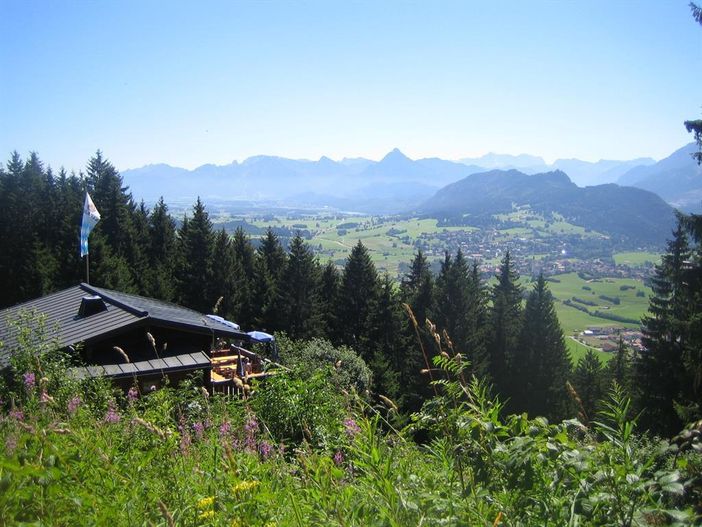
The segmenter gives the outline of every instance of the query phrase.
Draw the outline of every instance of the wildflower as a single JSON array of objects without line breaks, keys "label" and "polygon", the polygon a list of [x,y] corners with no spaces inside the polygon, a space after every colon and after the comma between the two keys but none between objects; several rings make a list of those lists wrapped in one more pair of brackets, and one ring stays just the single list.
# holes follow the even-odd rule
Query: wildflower
[{"label": "wildflower", "polygon": [[75,396],[67,402],[67,410],[70,415],[71,415],[75,414],[77,410],[80,406],[82,403],[80,396]]},{"label": "wildflower", "polygon": [[227,421],[223,421],[225,422],[222,422],[219,428],[219,431],[220,437],[224,437],[228,436],[231,430],[231,424]]},{"label": "wildflower", "polygon": [[198,518],[202,520],[206,520],[210,519],[214,517],[214,510],[206,510],[208,511],[201,512],[198,517]]},{"label": "wildflower", "polygon": [[105,414],[104,421],[107,423],[112,424],[116,423],[120,421],[120,416],[113,404],[114,403],[110,403],[107,413]]},{"label": "wildflower", "polygon": [[138,391],[136,387],[132,386],[128,391],[127,394],[127,398],[130,403],[131,403],[135,402],[138,398]]},{"label": "wildflower", "polygon": [[355,437],[357,434],[361,432],[361,429],[353,418],[348,418],[343,421],[347,436],[351,438]]},{"label": "wildflower", "polygon": [[259,486],[260,482],[255,480],[251,481],[242,481],[235,485],[232,489],[234,493],[241,493],[249,491],[254,489]]},{"label": "wildflower", "polygon": [[53,397],[52,397],[44,390],[42,390],[42,392],[40,396],[40,404],[45,405],[46,405],[54,401]]},{"label": "wildflower", "polygon": [[337,451],[333,457],[333,459],[334,463],[338,466],[342,465],[344,462],[344,456],[342,452],[341,451]]},{"label": "wildflower", "polygon": [[206,509],[211,507],[214,503],[214,496],[211,496],[200,499],[197,503],[198,510],[199,509]]},{"label": "wildflower", "polygon": [[262,441],[259,445],[259,452],[264,459],[266,459],[270,457],[272,453],[273,449],[273,448],[270,443],[266,441]]},{"label": "wildflower", "polygon": [[24,384],[27,390],[29,390],[33,389],[36,383],[36,377],[34,373],[32,372],[28,372],[24,373],[23,378]]},{"label": "wildflower", "polygon": [[187,454],[191,443],[191,437],[189,432],[185,424],[185,417],[180,417],[179,424],[178,428],[181,434],[180,449],[182,454]]},{"label": "wildflower", "polygon": [[5,449],[7,454],[12,454],[15,450],[17,447],[17,437],[14,435],[10,435],[6,438],[5,445]]},{"label": "wildflower", "polygon": [[230,525],[230,527],[242,527],[243,525],[237,518],[233,519]]},{"label": "wildflower", "polygon": [[205,427],[203,423],[198,421],[198,422],[193,423],[192,427],[198,439],[202,439],[204,432]]},{"label": "wildflower", "polygon": [[244,426],[244,429],[247,434],[249,433],[254,434],[259,430],[259,426],[258,422],[255,417],[255,416],[252,415],[247,421]]},{"label": "wildflower", "polygon": [[25,416],[24,415],[23,411],[19,409],[15,408],[11,409],[9,413],[9,417],[17,421],[24,421]]}]

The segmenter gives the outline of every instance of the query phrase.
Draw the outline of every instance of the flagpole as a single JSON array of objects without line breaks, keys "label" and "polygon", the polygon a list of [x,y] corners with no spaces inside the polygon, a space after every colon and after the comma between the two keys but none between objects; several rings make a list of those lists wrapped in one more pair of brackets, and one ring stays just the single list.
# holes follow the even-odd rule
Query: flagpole
[{"label": "flagpole", "polygon": [[86,283],[89,284],[89,254],[86,254]]}]

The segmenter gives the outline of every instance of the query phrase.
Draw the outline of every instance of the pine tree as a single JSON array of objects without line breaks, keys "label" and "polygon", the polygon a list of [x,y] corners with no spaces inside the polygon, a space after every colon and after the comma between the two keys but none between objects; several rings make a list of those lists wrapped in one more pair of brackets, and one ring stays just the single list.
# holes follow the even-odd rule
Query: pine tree
[{"label": "pine tree", "polygon": [[490,330],[489,347],[490,375],[498,392],[505,396],[509,396],[513,372],[512,365],[521,328],[522,300],[522,290],[518,283],[519,277],[513,266],[509,252],[507,252],[501,263],[497,277],[497,282],[492,289],[492,308],[490,312]]},{"label": "pine tree", "polygon": [[238,307],[236,303],[236,281],[237,267],[235,254],[229,236],[223,228],[215,234],[213,250],[210,284],[213,292],[213,299],[215,299],[215,303],[211,308],[211,312],[219,315],[227,319],[232,319]]},{"label": "pine tree", "polygon": [[168,301],[176,300],[177,288],[175,274],[176,264],[180,259],[178,251],[176,226],[175,222],[168,212],[168,207],[161,197],[152,210],[148,220],[148,237],[149,243],[147,255],[151,270],[151,279],[147,295],[156,298]]},{"label": "pine tree", "polygon": [[193,208],[193,218],[184,220],[180,233],[180,241],[182,249],[182,259],[178,275],[180,287],[180,301],[183,305],[204,313],[209,313],[216,300],[210,284],[210,278],[212,274],[212,256],[214,236],[211,222],[203,204],[199,198]]},{"label": "pine tree", "polygon": [[308,339],[321,336],[319,304],[318,298],[319,267],[311,250],[298,233],[291,241],[286,265],[282,277],[282,282],[285,286],[279,288],[279,303],[282,329],[293,339]]},{"label": "pine tree", "polygon": [[613,358],[607,363],[607,375],[610,387],[615,383],[629,393],[631,392],[631,370],[632,366],[631,351],[620,334],[616,351]]},{"label": "pine tree", "polygon": [[341,324],[340,331],[342,343],[354,348],[368,364],[372,359],[372,343],[370,337],[374,328],[370,327],[374,320],[373,314],[377,308],[379,292],[379,283],[376,269],[365,246],[359,241],[353,248],[347,260],[343,271],[339,295],[339,302],[337,308],[337,315]]},{"label": "pine tree", "polygon": [[[399,337],[399,351],[396,355],[393,367],[398,373],[399,394],[395,395],[396,401],[404,411],[411,412],[419,410],[424,401],[433,393],[427,377],[421,374],[422,369],[426,368],[424,357],[421,350],[422,345],[426,351],[434,349],[434,343],[425,326],[425,321],[434,317],[435,305],[435,288],[434,279],[428,262],[420,249],[416,254],[411,264],[409,272],[402,281],[400,288],[400,297],[402,302],[410,306],[418,324],[417,331],[407,313],[401,313],[402,328]],[[417,332],[421,341],[421,346],[417,339]]]},{"label": "pine tree", "polygon": [[257,251],[257,255],[254,276],[254,285],[255,297],[258,302],[259,308],[257,313],[256,322],[258,326],[270,332],[282,330],[282,307],[280,303],[279,289],[286,262],[286,254],[278,238],[270,227],[269,227]]},{"label": "pine tree", "polygon": [[332,343],[336,344],[340,343],[340,325],[336,315],[338,304],[341,276],[335,265],[330,259],[321,271],[320,279],[318,283],[318,291],[317,295],[319,307],[320,325],[321,334],[328,338]]},{"label": "pine tree", "polygon": [[578,362],[574,372],[574,386],[579,396],[586,415],[584,416],[586,420],[590,420],[594,418],[597,412],[598,403],[604,398],[605,392],[605,373],[601,362],[592,349],[588,349],[587,353]]},{"label": "pine tree", "polygon": [[487,349],[488,323],[487,292],[481,278],[478,264],[474,262],[471,269],[468,286],[468,304],[466,314],[466,334],[465,351],[471,364],[471,370],[473,374],[480,378],[487,376],[489,371],[489,358]]},{"label": "pine tree", "polygon": [[690,251],[686,234],[680,222],[661,262],[657,267],[651,285],[653,292],[649,302],[649,313],[643,318],[643,343],[646,350],[638,354],[635,364],[635,381],[638,388],[637,401],[639,409],[643,410],[642,424],[655,431],[666,434],[673,434],[681,428],[682,424],[675,411],[675,403],[679,402],[684,381],[683,351],[686,343],[685,322],[688,317],[688,286],[685,279],[685,266],[690,257]]},{"label": "pine tree", "polygon": [[567,399],[566,382],[570,374],[571,364],[562,331],[554,307],[553,298],[541,273],[526,302],[518,344],[513,359],[512,365],[514,372],[512,376],[513,382],[511,389],[514,396],[510,404],[517,411],[525,411],[534,416],[545,416],[552,420],[565,417],[567,409],[564,403]]},{"label": "pine tree", "polygon": [[236,322],[240,324],[242,328],[253,328],[259,307],[255,294],[255,252],[250,240],[241,227],[237,227],[232,239],[232,247],[235,259],[235,266],[234,270],[235,280],[234,292],[236,296],[233,305],[235,306],[233,315]]}]

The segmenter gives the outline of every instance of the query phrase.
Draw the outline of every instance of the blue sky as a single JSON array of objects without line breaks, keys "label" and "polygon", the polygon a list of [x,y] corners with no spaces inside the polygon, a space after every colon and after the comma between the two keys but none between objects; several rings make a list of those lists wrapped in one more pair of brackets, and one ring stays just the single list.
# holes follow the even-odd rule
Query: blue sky
[{"label": "blue sky", "polygon": [[683,120],[702,116],[702,28],[692,20],[686,0],[547,2],[398,1],[238,2],[0,0],[0,155],[7,159],[11,151],[35,151],[54,168],[81,169],[98,147],[121,170],[159,162],[190,168],[206,163],[224,164],[258,154],[314,159],[322,156],[379,158],[396,146],[412,158],[435,156],[454,159],[492,152],[542,155],[549,161],[561,157],[627,159],[642,156],[661,158],[693,139],[684,131]]}]

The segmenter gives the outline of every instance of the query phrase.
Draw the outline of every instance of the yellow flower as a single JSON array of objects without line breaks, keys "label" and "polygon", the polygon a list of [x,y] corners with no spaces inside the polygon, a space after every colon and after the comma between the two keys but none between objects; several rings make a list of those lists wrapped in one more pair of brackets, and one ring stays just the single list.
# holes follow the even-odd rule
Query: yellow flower
[{"label": "yellow flower", "polygon": [[237,493],[249,491],[254,489],[261,483],[258,481],[243,481],[233,486],[233,493]]},{"label": "yellow flower", "polygon": [[199,519],[204,520],[210,519],[214,517],[215,512],[212,510],[207,510],[207,511],[200,513],[198,517]]},{"label": "yellow flower", "polygon": [[274,521],[269,521],[263,526],[266,527],[277,527],[277,523]]},{"label": "yellow flower", "polygon": [[198,510],[199,509],[205,509],[209,508],[213,505],[214,501],[214,496],[209,496],[211,497],[207,497],[200,499],[197,503]]},{"label": "yellow flower", "polygon": [[229,527],[243,527],[243,525],[241,521],[236,518],[234,518],[231,523],[231,526]]}]

